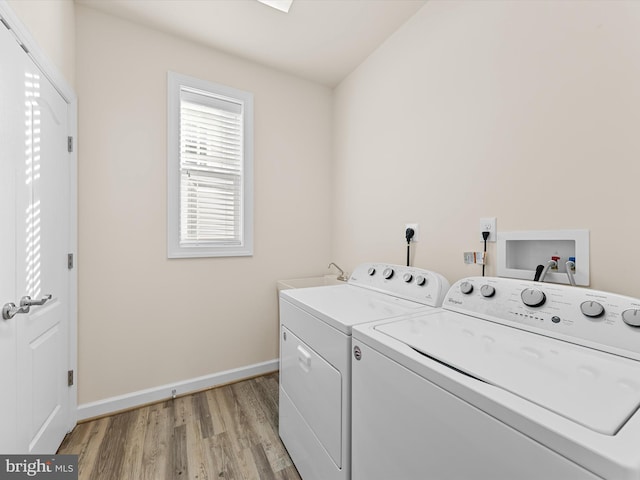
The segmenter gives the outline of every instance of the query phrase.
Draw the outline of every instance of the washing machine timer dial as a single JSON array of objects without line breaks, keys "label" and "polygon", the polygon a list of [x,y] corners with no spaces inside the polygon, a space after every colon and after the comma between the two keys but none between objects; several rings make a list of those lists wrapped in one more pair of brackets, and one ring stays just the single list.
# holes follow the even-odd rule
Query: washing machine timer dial
[{"label": "washing machine timer dial", "polygon": [[426,286],[428,282],[426,277],[422,275],[418,275],[417,277],[416,275],[416,284],[419,286]]},{"label": "washing machine timer dial", "polygon": [[640,309],[626,309],[622,314],[622,318],[625,323],[630,326],[635,327],[640,327]]},{"label": "washing machine timer dial", "polygon": [[542,305],[546,302],[546,297],[543,291],[537,289],[531,288],[525,288],[521,293],[521,298],[524,304],[530,307],[537,307]]},{"label": "washing machine timer dial", "polygon": [[494,296],[496,292],[495,288],[490,285],[486,284],[481,287],[480,291],[482,296],[486,298],[489,298]]},{"label": "washing machine timer dial", "polygon": [[605,311],[604,307],[599,302],[591,301],[586,301],[581,303],[580,308],[583,314],[588,317],[593,318],[597,318],[603,315]]},{"label": "washing machine timer dial", "polygon": [[383,273],[383,277],[386,279],[390,279],[393,277],[394,273],[394,272],[393,268],[388,267],[384,269]]},{"label": "washing machine timer dial", "polygon": [[468,294],[472,293],[474,288],[472,283],[465,281],[460,284],[460,289],[463,294]]}]

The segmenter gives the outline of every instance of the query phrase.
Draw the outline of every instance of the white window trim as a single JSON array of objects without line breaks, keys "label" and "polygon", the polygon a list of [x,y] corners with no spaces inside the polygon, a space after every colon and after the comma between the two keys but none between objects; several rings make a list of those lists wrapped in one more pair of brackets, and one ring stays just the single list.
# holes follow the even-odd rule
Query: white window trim
[{"label": "white window trim", "polygon": [[[167,258],[219,257],[225,256],[253,256],[253,94],[248,92],[168,71],[168,127],[167,136],[168,140],[167,171],[168,193],[167,206],[168,211],[167,244]],[[243,205],[242,244],[233,246],[208,244],[192,245],[180,245],[180,93],[180,86],[184,86],[231,98],[242,102],[244,111],[243,197]]]}]

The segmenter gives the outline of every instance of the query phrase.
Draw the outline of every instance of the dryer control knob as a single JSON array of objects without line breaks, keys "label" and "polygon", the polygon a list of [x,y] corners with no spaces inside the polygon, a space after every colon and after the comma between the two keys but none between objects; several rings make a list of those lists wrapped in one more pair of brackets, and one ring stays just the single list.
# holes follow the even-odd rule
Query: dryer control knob
[{"label": "dryer control knob", "polygon": [[640,327],[640,309],[627,309],[622,314],[622,318],[625,323],[633,327]]},{"label": "dryer control knob", "polygon": [[394,270],[392,268],[388,267],[389,268],[384,269],[383,273],[383,277],[386,279],[388,279],[392,278],[394,274]]},{"label": "dryer control knob", "polygon": [[403,276],[403,278],[404,282],[409,283],[413,280],[413,275],[410,273],[405,273]]},{"label": "dryer control knob", "polygon": [[540,306],[544,304],[546,300],[546,297],[543,291],[537,289],[527,288],[521,292],[521,298],[524,304],[530,307],[536,307]]},{"label": "dryer control knob", "polygon": [[460,289],[463,294],[468,294],[472,293],[473,289],[473,284],[472,284],[469,282],[465,281],[460,284]]},{"label": "dryer control knob", "polygon": [[486,284],[481,287],[480,291],[482,296],[485,297],[489,298],[494,296],[496,292],[494,287],[490,285]]},{"label": "dryer control knob", "polygon": [[416,282],[418,286],[426,286],[428,282],[426,277],[422,275],[418,275],[416,278]]},{"label": "dryer control knob", "polygon": [[595,318],[599,317],[603,315],[605,311],[604,307],[600,303],[592,301],[585,301],[579,306],[583,314],[588,317]]},{"label": "dryer control knob", "polygon": [[369,276],[373,276],[376,272],[376,271],[375,267],[369,267],[368,272],[367,272]]}]

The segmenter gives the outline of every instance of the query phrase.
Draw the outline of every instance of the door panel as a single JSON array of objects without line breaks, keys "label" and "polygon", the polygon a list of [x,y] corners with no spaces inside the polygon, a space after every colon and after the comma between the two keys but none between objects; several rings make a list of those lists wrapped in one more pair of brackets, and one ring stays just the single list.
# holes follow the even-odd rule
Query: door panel
[{"label": "door panel", "polygon": [[[61,408],[61,400],[58,385],[63,381],[59,374],[63,367],[59,359],[59,355],[56,350],[61,341],[61,332],[59,326],[55,325],[31,342],[27,354],[27,359],[33,372],[34,381],[29,383],[33,386],[32,393],[33,404],[31,408],[33,421],[30,426],[29,438],[33,441],[40,441],[45,433],[47,428],[55,425]],[[34,447],[30,445],[30,452]]]},{"label": "door panel", "polygon": [[66,433],[68,410],[66,373],[68,362],[69,275],[66,265],[66,254],[69,250],[69,173],[70,163],[67,150],[67,104],[51,84],[32,64],[25,74],[25,91],[26,103],[30,103],[30,111],[25,112],[32,125],[26,132],[26,157],[24,173],[24,183],[29,194],[25,210],[18,209],[18,239],[24,231],[25,255],[18,256],[18,292],[38,300],[50,294],[52,299],[41,306],[32,307],[30,313],[18,322],[18,369],[20,377],[18,394],[21,401],[19,405],[19,418],[26,420],[25,431],[29,453],[46,453],[56,449]]},{"label": "door panel", "polygon": [[[20,78],[14,75],[10,69],[4,68],[5,62],[13,64],[16,59],[25,55],[7,29],[0,25],[0,57],[3,68],[0,68],[0,224],[6,228],[0,228],[0,306],[10,302],[16,302],[17,295],[16,286],[16,238],[15,234],[16,212],[15,198],[16,160],[24,156],[24,144],[22,137],[15,134],[16,119],[20,119],[24,109],[22,99],[17,97],[14,92],[21,90]],[[16,410],[17,406],[16,387],[16,326],[17,316],[10,320],[4,320],[0,317],[0,396],[0,433],[0,452],[7,453],[14,451],[17,423]]]},{"label": "door panel", "polygon": [[339,469],[342,465],[341,451],[342,447],[342,379],[340,372],[284,326],[282,326],[281,345],[281,387],[287,394],[306,422]]},{"label": "door panel", "polygon": [[[1,359],[7,361],[0,368],[2,384],[11,394],[1,400],[0,425],[8,429],[0,428],[0,450],[4,453],[55,453],[67,431],[70,415],[67,375],[70,363],[69,331],[70,327],[70,275],[66,265],[67,254],[70,250],[70,184],[71,162],[67,151],[68,105],[53,86],[21,48],[9,32],[0,24],[1,118],[2,183],[7,189],[2,191],[1,220],[11,228],[0,230],[2,269],[2,304],[9,302],[20,303],[21,298],[27,296],[36,301],[49,294],[52,298],[43,305],[31,307],[28,313],[19,314],[0,325]],[[5,261],[12,266],[5,269]]]}]

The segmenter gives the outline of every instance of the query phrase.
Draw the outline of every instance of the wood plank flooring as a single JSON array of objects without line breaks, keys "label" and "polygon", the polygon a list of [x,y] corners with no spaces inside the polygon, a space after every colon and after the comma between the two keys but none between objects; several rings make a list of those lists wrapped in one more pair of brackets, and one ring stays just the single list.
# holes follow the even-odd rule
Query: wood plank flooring
[{"label": "wood plank flooring", "polygon": [[79,424],[65,439],[57,453],[79,455],[79,480],[263,480],[301,480],[299,475],[278,436],[278,373],[267,375],[201,392],[114,415]]}]

